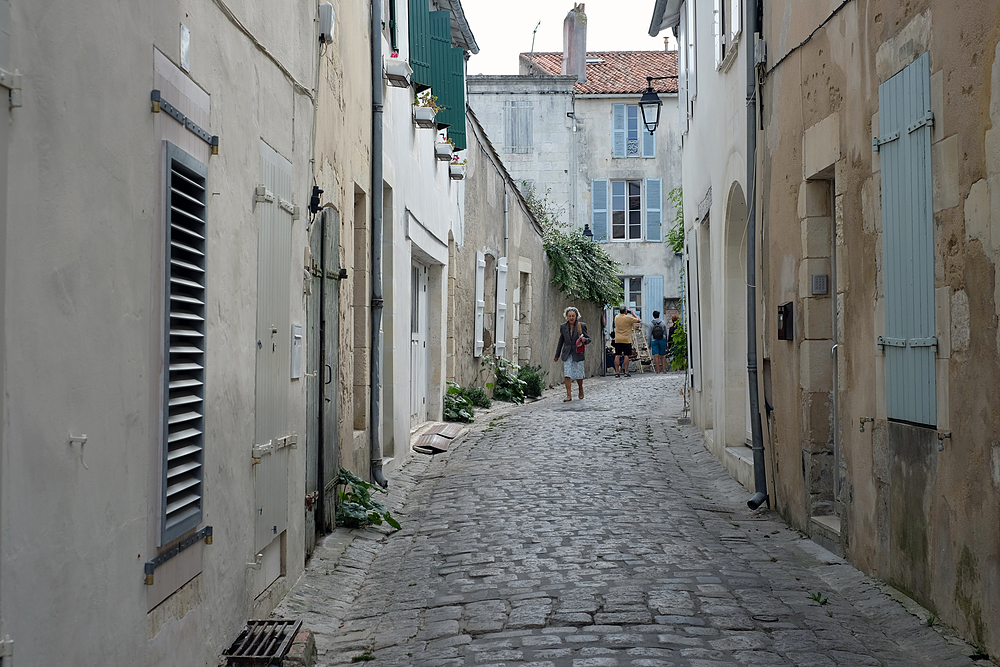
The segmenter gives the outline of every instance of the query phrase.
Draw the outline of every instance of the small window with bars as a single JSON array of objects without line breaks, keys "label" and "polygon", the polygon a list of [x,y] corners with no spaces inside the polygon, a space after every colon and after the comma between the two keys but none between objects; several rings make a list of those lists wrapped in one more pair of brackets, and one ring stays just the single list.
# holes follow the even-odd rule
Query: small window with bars
[{"label": "small window with bars", "polygon": [[165,176],[166,244],[164,349],[166,364],[163,389],[163,423],[160,544],[166,544],[198,525],[202,520],[204,475],[206,335],[206,252],[207,166],[167,141]]}]

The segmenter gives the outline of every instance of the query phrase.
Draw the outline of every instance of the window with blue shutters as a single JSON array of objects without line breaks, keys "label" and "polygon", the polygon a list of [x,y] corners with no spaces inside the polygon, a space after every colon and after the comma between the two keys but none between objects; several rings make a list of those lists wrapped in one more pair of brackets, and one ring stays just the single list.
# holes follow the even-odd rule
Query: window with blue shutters
[{"label": "window with blue shutters", "polygon": [[596,242],[604,242],[608,240],[608,185],[609,183],[607,179],[594,179],[591,184],[591,203],[592,207],[591,218],[591,228],[594,235],[593,240]]},{"label": "window with blue shutters", "polygon": [[879,135],[872,144],[880,153],[881,177],[885,305],[885,330],[877,342],[884,352],[886,367],[886,405],[888,419],[929,426],[936,425],[936,352],[934,296],[934,257],[931,152],[931,123],[929,54],[925,53],[919,59],[879,86]]},{"label": "window with blue shutters", "polygon": [[612,147],[613,157],[620,158],[627,157],[632,158],[636,157],[651,158],[655,157],[655,135],[648,132],[641,120],[640,111],[638,105],[629,105],[622,103],[612,104]]}]

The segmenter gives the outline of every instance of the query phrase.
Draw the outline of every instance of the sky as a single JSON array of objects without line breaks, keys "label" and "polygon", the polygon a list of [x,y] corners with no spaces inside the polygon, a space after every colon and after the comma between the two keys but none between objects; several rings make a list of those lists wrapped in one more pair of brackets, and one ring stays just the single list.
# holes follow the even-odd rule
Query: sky
[{"label": "sky", "polygon": [[[532,32],[539,23],[534,48],[536,52],[562,51],[562,27],[565,16],[573,8],[574,0],[462,0],[463,10],[480,49],[480,53],[471,57],[468,63],[468,74],[518,74],[518,53],[532,51]],[[665,31],[655,38],[647,35],[655,0],[585,0],[585,11],[587,18],[587,51],[663,50],[663,36],[672,33]],[[671,48],[677,48],[673,39]]]}]

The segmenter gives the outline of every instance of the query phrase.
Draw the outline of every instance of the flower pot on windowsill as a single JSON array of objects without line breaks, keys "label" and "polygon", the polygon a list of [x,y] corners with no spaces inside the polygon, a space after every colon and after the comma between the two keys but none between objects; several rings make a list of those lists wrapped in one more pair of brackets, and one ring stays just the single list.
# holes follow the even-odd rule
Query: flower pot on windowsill
[{"label": "flower pot on windowsill", "polygon": [[437,142],[435,145],[435,156],[438,160],[450,162],[453,155],[453,148],[451,144],[446,142]]},{"label": "flower pot on windowsill", "polygon": [[430,107],[416,106],[413,109],[414,124],[419,127],[433,129],[436,127],[435,118],[436,114],[434,109]]},{"label": "flower pot on windowsill", "polygon": [[465,173],[465,166],[460,164],[450,164],[449,167],[450,174],[450,178],[454,180],[460,180],[464,179]]},{"label": "flower pot on windowsill", "polygon": [[408,87],[410,84],[410,76],[413,72],[405,60],[398,58],[386,58],[384,61],[384,75],[390,86],[399,87]]}]

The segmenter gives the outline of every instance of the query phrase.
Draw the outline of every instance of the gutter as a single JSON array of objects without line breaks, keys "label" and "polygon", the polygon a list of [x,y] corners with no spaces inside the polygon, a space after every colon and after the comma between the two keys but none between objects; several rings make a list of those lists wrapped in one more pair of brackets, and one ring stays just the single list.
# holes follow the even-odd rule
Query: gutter
[{"label": "gutter", "polygon": [[381,29],[382,0],[372,0],[371,15],[372,133],[371,160],[371,244],[371,350],[370,373],[370,418],[369,422],[371,479],[382,488],[388,488],[388,481],[382,472],[382,456],[380,404],[382,379],[382,346],[381,325],[383,305],[382,269],[383,205],[383,111]]},{"label": "gutter", "polygon": [[755,493],[747,502],[749,509],[756,509],[762,504],[768,502],[766,474],[760,413],[757,355],[756,277],[756,194],[757,188],[755,179],[757,126],[756,115],[756,77],[755,49],[751,48],[759,30],[759,15],[758,0],[749,0],[746,4],[745,54],[747,85],[746,107],[747,111],[747,163],[746,185],[748,209],[747,214],[747,340],[748,378]]}]

